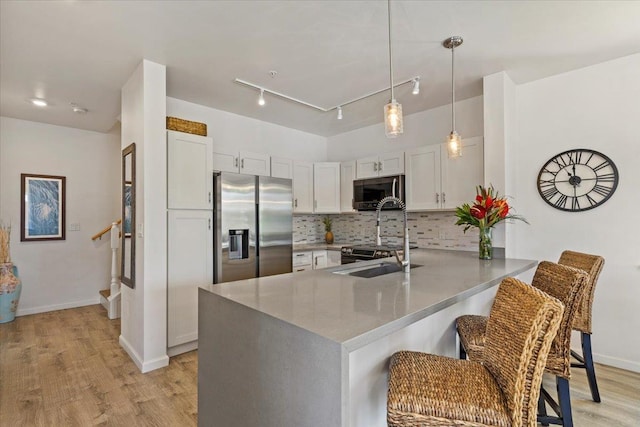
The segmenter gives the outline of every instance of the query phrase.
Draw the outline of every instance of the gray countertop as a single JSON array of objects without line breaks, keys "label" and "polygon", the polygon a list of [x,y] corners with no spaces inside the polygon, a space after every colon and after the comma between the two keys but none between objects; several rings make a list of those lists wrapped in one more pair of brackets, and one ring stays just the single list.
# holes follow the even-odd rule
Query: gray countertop
[{"label": "gray countertop", "polygon": [[342,247],[349,244],[340,244],[336,243],[332,244],[328,244],[323,242],[319,243],[303,243],[293,244],[293,252],[307,251],[312,250],[331,250],[340,251]]},{"label": "gray countertop", "polygon": [[[516,275],[536,266],[538,261],[510,259],[479,260],[476,252],[416,249],[411,251],[412,264],[422,265],[412,269],[407,277],[402,271],[372,278],[362,278],[333,272],[351,267],[355,264],[320,270],[258,278],[200,287],[205,290],[235,302],[254,309],[343,345],[349,351],[359,348],[499,283],[504,277]],[[380,264],[378,259],[365,264]]]}]

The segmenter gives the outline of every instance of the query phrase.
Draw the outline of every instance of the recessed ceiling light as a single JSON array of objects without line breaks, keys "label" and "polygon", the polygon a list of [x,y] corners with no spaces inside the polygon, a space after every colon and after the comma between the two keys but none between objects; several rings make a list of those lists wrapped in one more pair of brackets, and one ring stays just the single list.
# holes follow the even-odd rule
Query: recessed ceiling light
[{"label": "recessed ceiling light", "polygon": [[43,99],[37,98],[33,98],[28,101],[30,102],[34,105],[40,107],[45,107],[49,105],[47,101]]},{"label": "recessed ceiling light", "polygon": [[85,114],[89,111],[85,108],[81,107],[78,105],[74,103],[71,103],[72,111],[77,114]]}]

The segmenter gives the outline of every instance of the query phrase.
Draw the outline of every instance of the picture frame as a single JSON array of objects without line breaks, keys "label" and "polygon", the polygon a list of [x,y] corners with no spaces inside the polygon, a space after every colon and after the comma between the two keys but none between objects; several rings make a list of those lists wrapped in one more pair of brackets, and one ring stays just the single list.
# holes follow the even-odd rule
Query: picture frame
[{"label": "picture frame", "polygon": [[66,217],[65,212],[66,182],[66,177],[62,176],[31,174],[21,174],[21,241],[32,241],[65,240]]}]

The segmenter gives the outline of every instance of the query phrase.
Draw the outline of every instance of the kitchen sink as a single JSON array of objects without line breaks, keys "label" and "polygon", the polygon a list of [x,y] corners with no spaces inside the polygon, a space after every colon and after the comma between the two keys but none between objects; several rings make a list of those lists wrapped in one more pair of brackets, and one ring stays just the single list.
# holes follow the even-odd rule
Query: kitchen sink
[{"label": "kitchen sink", "polygon": [[[401,272],[403,268],[402,266],[395,263],[382,263],[378,264],[345,269],[334,271],[335,274],[342,274],[365,278],[371,278],[392,273]],[[420,267],[423,265],[411,264],[410,268]]]}]

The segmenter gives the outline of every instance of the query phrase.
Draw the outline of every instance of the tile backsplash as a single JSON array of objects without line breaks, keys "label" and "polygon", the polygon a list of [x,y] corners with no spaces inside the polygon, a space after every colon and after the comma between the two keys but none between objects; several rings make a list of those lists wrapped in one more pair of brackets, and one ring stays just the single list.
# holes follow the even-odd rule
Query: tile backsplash
[{"label": "tile backsplash", "polygon": [[[322,220],[325,216],[329,216],[333,221],[333,231],[336,244],[352,244],[356,245],[369,244],[375,244],[376,232],[376,212],[360,212],[353,214],[346,214],[318,215],[314,214],[302,215],[293,215],[293,244],[310,243],[319,243],[324,241],[324,226]],[[465,234],[462,227],[455,225],[457,219],[454,212],[411,212],[407,214],[410,234],[410,243],[421,248],[464,250],[472,251],[477,250],[478,240],[478,234],[471,229]],[[383,211],[381,219],[382,245],[402,246],[403,223],[402,211]]]}]

